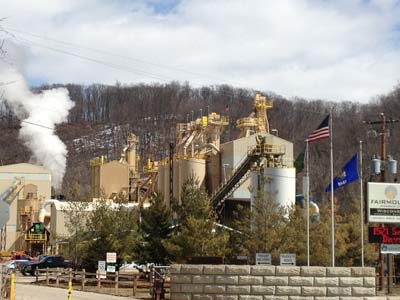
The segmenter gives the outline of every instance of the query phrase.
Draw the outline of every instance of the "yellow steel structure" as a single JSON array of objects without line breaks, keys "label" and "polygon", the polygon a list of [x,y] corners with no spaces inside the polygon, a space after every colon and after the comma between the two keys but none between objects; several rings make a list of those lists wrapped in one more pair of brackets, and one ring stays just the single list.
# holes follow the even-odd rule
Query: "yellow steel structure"
[{"label": "yellow steel structure", "polygon": [[175,158],[179,160],[181,159],[194,158],[204,158],[208,148],[212,147],[219,152],[220,141],[220,137],[224,126],[229,125],[229,119],[214,112],[212,112],[207,116],[203,116],[187,123],[178,123],[176,127],[176,135],[177,145]]},{"label": "yellow steel structure", "polygon": [[240,137],[246,137],[251,134],[258,133],[269,133],[269,124],[267,114],[267,110],[273,108],[273,103],[264,96],[260,95],[261,94],[256,94],[255,98],[253,103],[254,111],[249,117],[242,118],[237,121],[237,126],[241,131]]},{"label": "yellow steel structure", "polygon": [[102,154],[101,156],[94,159],[90,160],[90,166],[94,167],[103,165],[104,163],[104,157]]},{"label": "yellow steel structure", "polygon": [[46,233],[42,234],[28,233],[26,233],[25,236],[25,240],[28,241],[47,241],[47,235]]}]

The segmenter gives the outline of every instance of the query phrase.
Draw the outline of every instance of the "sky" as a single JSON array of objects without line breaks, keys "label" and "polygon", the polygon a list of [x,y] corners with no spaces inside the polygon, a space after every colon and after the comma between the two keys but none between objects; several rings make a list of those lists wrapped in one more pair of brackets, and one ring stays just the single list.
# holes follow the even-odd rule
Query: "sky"
[{"label": "sky", "polygon": [[21,72],[32,86],[49,83],[107,84],[166,83],[173,81],[188,82],[193,86],[227,84],[237,87],[275,93],[290,98],[296,97],[337,101],[351,101],[365,103],[380,95],[388,93],[400,84],[400,0],[279,0],[118,0],[0,0],[0,39],[4,40],[7,62]]}]

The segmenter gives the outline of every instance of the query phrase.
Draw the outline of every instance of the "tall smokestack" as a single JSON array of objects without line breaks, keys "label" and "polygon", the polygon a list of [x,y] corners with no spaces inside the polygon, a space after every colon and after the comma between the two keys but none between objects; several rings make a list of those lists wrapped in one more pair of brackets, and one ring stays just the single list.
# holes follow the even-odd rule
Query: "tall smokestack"
[{"label": "tall smokestack", "polygon": [[69,111],[74,105],[69,96],[68,90],[64,88],[46,90],[38,94],[33,94],[30,90],[22,75],[15,69],[7,65],[0,62],[0,82],[7,82],[12,81],[13,83],[0,86],[0,93],[11,107],[13,111],[22,122],[19,137],[23,142],[32,152],[32,156],[30,162],[42,165],[52,172],[52,184],[55,189],[60,190],[66,167],[67,150],[66,146],[55,133],[55,125],[66,122]]}]

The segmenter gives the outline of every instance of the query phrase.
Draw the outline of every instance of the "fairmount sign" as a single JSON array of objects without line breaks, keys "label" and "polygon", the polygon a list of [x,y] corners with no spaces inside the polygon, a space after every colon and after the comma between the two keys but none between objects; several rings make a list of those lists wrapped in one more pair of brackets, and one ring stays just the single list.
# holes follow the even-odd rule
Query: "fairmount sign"
[{"label": "fairmount sign", "polygon": [[368,185],[368,222],[375,223],[400,223],[400,184],[390,183],[375,183],[369,182]]}]

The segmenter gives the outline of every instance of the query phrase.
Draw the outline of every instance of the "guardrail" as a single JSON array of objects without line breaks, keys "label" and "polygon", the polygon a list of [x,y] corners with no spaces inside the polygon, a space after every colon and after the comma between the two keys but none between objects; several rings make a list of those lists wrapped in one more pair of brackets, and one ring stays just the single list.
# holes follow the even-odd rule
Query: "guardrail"
[{"label": "guardrail", "polygon": [[[148,281],[140,280],[141,274],[119,274],[119,272],[102,274],[98,271],[94,273],[92,272],[88,272],[84,269],[80,270],[76,270],[59,268],[48,268],[44,269],[35,269],[36,283],[40,283],[40,278],[44,282],[46,286],[66,287],[71,281],[73,289],[78,289],[81,291],[102,292],[106,292],[114,295],[137,296],[139,290],[142,292],[151,293],[152,284]],[[169,287],[169,280],[166,287]]]}]

